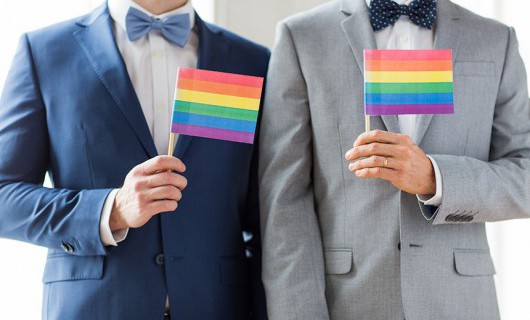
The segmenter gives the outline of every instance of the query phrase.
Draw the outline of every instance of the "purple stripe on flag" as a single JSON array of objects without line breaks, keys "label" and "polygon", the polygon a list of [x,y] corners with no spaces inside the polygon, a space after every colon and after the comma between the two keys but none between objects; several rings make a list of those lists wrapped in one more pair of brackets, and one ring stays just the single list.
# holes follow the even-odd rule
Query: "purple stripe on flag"
[{"label": "purple stripe on flag", "polygon": [[367,115],[375,116],[380,115],[389,115],[412,114],[454,114],[454,104],[420,104],[386,105],[378,105],[368,104],[365,111]]},{"label": "purple stripe on flag", "polygon": [[230,130],[219,129],[207,127],[200,126],[190,125],[179,123],[172,123],[171,132],[181,134],[193,136],[223,140],[237,142],[242,143],[253,144],[254,140],[254,133]]}]

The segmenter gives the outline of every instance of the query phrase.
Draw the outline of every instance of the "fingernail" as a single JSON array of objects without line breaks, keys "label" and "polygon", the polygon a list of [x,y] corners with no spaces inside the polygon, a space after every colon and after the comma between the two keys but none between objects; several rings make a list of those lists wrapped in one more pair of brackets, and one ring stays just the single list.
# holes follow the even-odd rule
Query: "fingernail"
[{"label": "fingernail", "polygon": [[355,164],[351,163],[349,165],[349,170],[354,170],[354,165]]},{"label": "fingernail", "polygon": [[361,175],[361,171],[357,171],[355,172],[356,176],[360,176]]},{"label": "fingernail", "polygon": [[351,157],[352,153],[351,149],[350,151],[347,151],[346,155],[345,153],[345,158],[348,159]]}]

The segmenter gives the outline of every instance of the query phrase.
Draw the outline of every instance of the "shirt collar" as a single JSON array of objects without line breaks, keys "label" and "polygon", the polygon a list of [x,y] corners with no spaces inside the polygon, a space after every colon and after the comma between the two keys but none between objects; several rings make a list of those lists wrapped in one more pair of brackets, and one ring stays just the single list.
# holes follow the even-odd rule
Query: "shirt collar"
[{"label": "shirt collar", "polygon": [[139,10],[151,17],[158,18],[162,20],[167,17],[171,15],[180,14],[189,14],[190,22],[190,28],[193,28],[195,24],[195,12],[192,5],[191,1],[187,1],[187,3],[183,6],[174,10],[158,15],[154,15],[133,1],[131,0],[108,0],[108,6],[110,15],[115,22],[126,32],[126,16],[128,11],[130,7],[134,7],[134,8]]},{"label": "shirt collar", "polygon": [[[400,5],[405,4],[409,5],[408,4],[413,1],[410,0],[392,0],[395,2],[399,4]],[[365,0],[366,3],[369,8],[370,6],[371,0]],[[109,1],[110,3],[110,0]]]}]

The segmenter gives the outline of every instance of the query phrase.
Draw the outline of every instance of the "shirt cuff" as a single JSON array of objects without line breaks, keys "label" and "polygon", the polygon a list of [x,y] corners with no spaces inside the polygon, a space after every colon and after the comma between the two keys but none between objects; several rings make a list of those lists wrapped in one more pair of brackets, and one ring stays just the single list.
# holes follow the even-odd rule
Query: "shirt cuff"
[{"label": "shirt cuff", "polygon": [[417,195],[418,200],[427,206],[440,206],[442,202],[442,195],[443,197],[442,190],[442,179],[441,175],[440,170],[436,162],[432,157],[428,156],[433,166],[435,174],[436,187],[436,191],[435,195]]},{"label": "shirt cuff", "polygon": [[119,189],[113,189],[109,194],[104,204],[101,216],[100,223],[100,236],[102,243],[106,246],[116,246],[125,239],[127,235],[129,230],[128,228],[124,229],[117,230],[113,232],[111,231],[109,222],[116,195]]}]

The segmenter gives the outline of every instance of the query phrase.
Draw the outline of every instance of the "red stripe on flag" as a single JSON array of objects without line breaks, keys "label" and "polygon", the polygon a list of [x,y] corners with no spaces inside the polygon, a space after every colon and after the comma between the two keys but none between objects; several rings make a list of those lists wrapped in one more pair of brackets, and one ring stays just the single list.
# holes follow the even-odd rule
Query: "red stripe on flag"
[{"label": "red stripe on flag", "polygon": [[222,83],[234,85],[261,88],[263,85],[263,78],[259,77],[250,76],[242,75],[220,72],[195,69],[180,68],[178,76],[187,79]]},{"label": "red stripe on flag", "polygon": [[452,50],[364,50],[364,56],[365,60],[452,60]]}]

